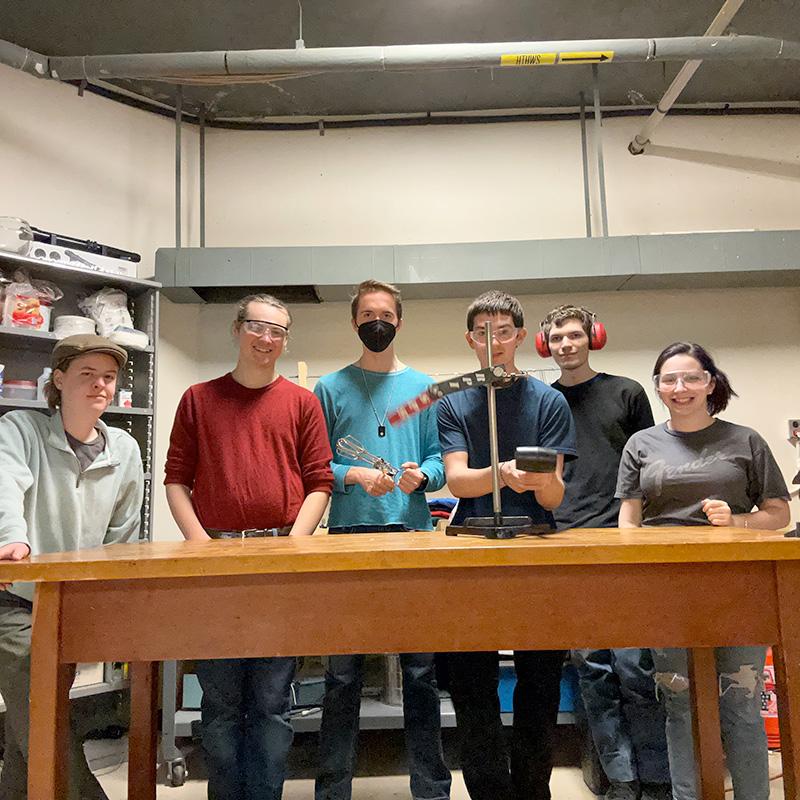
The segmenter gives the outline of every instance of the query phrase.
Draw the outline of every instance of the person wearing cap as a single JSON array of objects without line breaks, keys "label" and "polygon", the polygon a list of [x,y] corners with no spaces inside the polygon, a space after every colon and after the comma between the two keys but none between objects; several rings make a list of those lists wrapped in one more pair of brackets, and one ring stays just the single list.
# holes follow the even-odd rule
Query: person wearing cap
[{"label": "person wearing cap", "polygon": [[[45,388],[50,417],[37,411],[13,410],[0,417],[0,560],[20,560],[35,554],[76,550],[136,539],[139,533],[144,479],[139,444],[125,431],[105,425],[100,418],[113,400],[119,371],[127,362],[127,351],[108,339],[93,335],[80,335],[64,338],[54,348],[51,360],[52,372]],[[21,800],[27,797],[27,778],[31,621],[33,584],[19,582],[0,587],[0,692],[6,705],[4,765],[0,777],[0,796],[5,800]],[[105,798],[104,792],[88,768],[79,738],[72,734],[69,800]]]}]

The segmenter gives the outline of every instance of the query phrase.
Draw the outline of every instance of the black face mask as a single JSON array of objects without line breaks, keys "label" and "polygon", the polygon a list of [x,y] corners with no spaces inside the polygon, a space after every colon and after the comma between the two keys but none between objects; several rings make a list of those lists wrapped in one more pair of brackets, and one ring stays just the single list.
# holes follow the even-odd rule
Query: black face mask
[{"label": "black face mask", "polygon": [[372,352],[379,353],[387,349],[395,337],[397,328],[390,323],[383,320],[373,320],[360,324],[357,329],[358,335],[363,344]]}]

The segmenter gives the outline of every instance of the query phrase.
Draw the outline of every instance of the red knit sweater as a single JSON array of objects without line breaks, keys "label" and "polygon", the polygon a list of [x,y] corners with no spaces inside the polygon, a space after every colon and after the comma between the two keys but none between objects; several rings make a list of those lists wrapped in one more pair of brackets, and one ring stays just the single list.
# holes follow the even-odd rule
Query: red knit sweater
[{"label": "red knit sweater", "polygon": [[293,523],[306,496],[313,491],[332,492],[331,452],[322,411],[318,400],[312,393],[280,377],[268,386],[257,389],[245,388],[227,374],[220,378],[191,386],[183,395],[176,414],[167,455],[165,484],[176,483],[190,487],[195,511],[202,525],[210,529],[238,530],[287,526]]}]

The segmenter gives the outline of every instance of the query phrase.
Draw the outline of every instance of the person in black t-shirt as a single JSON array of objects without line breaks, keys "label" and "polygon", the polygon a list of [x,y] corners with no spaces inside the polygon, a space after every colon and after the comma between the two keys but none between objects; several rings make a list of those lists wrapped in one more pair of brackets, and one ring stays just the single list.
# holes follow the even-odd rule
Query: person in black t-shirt
[{"label": "person in black t-shirt", "polygon": [[[563,305],[550,312],[542,323],[536,346],[541,355],[551,354],[561,371],[560,379],[551,385],[566,397],[575,421],[579,458],[564,465],[565,493],[563,504],[553,512],[559,529],[617,527],[620,500],[615,499],[617,474],[622,452],[631,435],[654,424],[651,408],[643,387],[633,379],[596,372],[589,364],[589,352],[605,345],[605,330],[588,309]],[[603,769],[610,782],[607,800],[669,797],[669,778],[664,711],[655,696],[653,659],[648,649],[573,650],[588,721]]]}]

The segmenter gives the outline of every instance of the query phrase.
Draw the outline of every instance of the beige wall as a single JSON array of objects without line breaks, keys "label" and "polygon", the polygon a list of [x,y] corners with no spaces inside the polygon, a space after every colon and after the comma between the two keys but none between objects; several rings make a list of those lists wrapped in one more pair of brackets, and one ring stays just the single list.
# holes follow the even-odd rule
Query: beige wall
[{"label": "beige wall", "polygon": [[[169,120],[86,93],[80,99],[74,87],[36,79],[0,65],[0,93],[5,111],[0,127],[0,214],[25,218],[34,226],[130,249],[141,254],[140,276],[152,276],[155,248],[174,245],[174,124]],[[196,337],[193,333],[200,309],[161,301],[162,331],[159,360],[158,409],[175,407],[183,387],[196,379]],[[187,242],[196,236],[196,182],[197,134],[193,128],[185,128],[183,165],[185,202],[183,223]],[[155,473],[161,475],[170,421],[158,413]],[[173,529],[162,491],[155,487],[155,527]]]},{"label": "beige wall", "polygon": [[[211,245],[372,244],[541,238],[584,235],[579,129],[575,121],[412,128],[328,130],[323,138],[315,132],[208,132],[207,241]],[[3,188],[1,213],[25,217],[38,226],[107,241],[143,253],[143,276],[150,273],[154,248],[174,244],[174,127],[169,120],[43,81],[0,67],[0,83],[9,113],[0,124],[0,172]],[[631,158],[625,148],[641,119],[607,120],[604,139],[611,234],[727,229],[796,229],[800,191],[799,118],[798,117],[669,118],[658,130],[656,155]],[[794,474],[791,449],[785,442],[785,419],[800,416],[800,290],[763,289],[692,292],[606,293],[522,298],[531,322],[536,323],[551,305],[566,300],[588,303],[610,327],[610,347],[595,357],[595,367],[646,381],[657,350],[673,338],[694,338],[712,348],[740,394],[725,417],[755,427],[767,437],[788,478]],[[232,307],[177,305],[162,301],[156,471],[162,468],[168,433],[180,394],[189,383],[222,373],[236,356],[228,334]],[[461,338],[466,300],[409,302],[399,350],[405,361],[432,374],[472,369],[474,363]],[[357,356],[357,341],[348,326],[345,304],[293,307],[297,322],[283,372],[293,375],[297,358],[308,361],[312,376],[335,369]],[[197,244],[196,130],[184,129],[184,244]],[[156,491],[156,526],[160,537],[177,535],[160,491]],[[545,366],[528,348],[520,363],[528,369]]]},{"label": "beige wall", "polygon": [[[73,86],[40,80],[0,65],[0,93],[5,111],[0,127],[0,214],[22,217],[35,226],[130,249],[142,255],[140,276],[152,275],[155,247],[174,245],[174,124],[168,119],[132,108],[86,92],[81,99]],[[198,136],[195,129],[185,126],[183,163],[185,204],[183,223],[189,240],[196,236],[195,169]]]},{"label": "beige wall", "polygon": [[[323,138],[316,132],[246,132],[212,131],[208,138],[208,209],[207,242],[208,246],[320,244],[392,244],[529,239],[585,235],[579,123],[571,121],[370,129],[328,130]],[[610,234],[614,235],[707,230],[796,228],[800,190],[799,117],[670,118],[658,129],[659,155],[630,157],[626,146],[643,121],[639,117],[607,120],[604,137]]]}]

